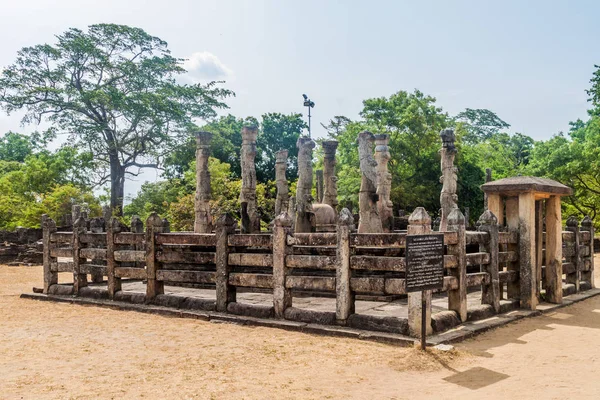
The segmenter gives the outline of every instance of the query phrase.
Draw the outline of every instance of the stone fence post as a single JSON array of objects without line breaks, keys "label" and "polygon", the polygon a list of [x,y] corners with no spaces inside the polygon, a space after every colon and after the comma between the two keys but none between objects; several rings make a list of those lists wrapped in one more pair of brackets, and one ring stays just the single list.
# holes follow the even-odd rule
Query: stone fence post
[{"label": "stone fence post", "polygon": [[87,274],[83,272],[81,266],[87,262],[87,259],[80,257],[80,253],[82,246],[80,239],[81,235],[86,233],[86,227],[87,223],[83,216],[81,216],[74,221],[73,229],[72,244],[73,270],[73,294],[78,295],[80,289],[87,286]]},{"label": "stone fence post", "polygon": [[453,290],[448,290],[448,309],[456,312],[461,322],[467,322],[467,286],[466,282],[467,276],[466,263],[466,232],[465,219],[460,209],[456,208],[451,211],[448,217],[448,231],[457,232],[457,244],[453,245],[448,245],[448,254],[456,256],[457,264],[456,268],[448,269],[449,275],[455,277],[458,282],[458,288]]},{"label": "stone fence post", "polygon": [[336,270],[336,320],[338,324],[345,325],[350,315],[355,312],[355,296],[350,285],[351,274],[350,265],[350,244],[349,239],[350,233],[354,226],[354,219],[348,208],[343,208],[339,215],[337,226]]},{"label": "stone fence post", "polygon": [[291,232],[292,220],[288,213],[284,210],[274,221],[272,236],[273,293],[273,297],[274,313],[277,318],[284,318],[284,314],[286,309],[292,306],[292,297],[291,290],[285,286],[288,269],[286,265],[286,256],[291,253],[291,246],[287,246],[287,237]]},{"label": "stone fence post", "polygon": [[[411,336],[416,337],[421,337],[422,301],[422,297],[425,296],[426,306],[425,314],[426,328],[426,335],[432,334],[431,317],[431,290],[427,290],[422,292],[418,292],[408,293],[408,323]],[[409,218],[409,224],[407,230],[407,235],[423,235],[432,233],[431,223],[431,219],[426,210],[422,207],[417,207]]]},{"label": "stone fence post", "polygon": [[216,310],[220,312],[226,312],[228,303],[236,301],[236,287],[229,284],[229,279],[230,267],[228,263],[228,256],[229,252],[228,241],[228,236],[235,233],[236,223],[235,219],[228,213],[222,215],[217,221],[215,230],[216,240],[216,252],[215,256],[216,270],[215,282],[216,284]]},{"label": "stone fence post", "polygon": [[49,287],[58,283],[58,273],[51,270],[51,265],[53,258],[51,255],[51,242],[50,238],[53,233],[57,231],[56,223],[47,214],[43,214],[42,216],[43,242],[43,266],[44,282],[43,293],[48,294]]},{"label": "stone fence post", "polygon": [[499,313],[500,309],[500,296],[499,273],[499,231],[497,218],[491,210],[486,210],[480,217],[477,224],[479,232],[487,232],[489,237],[484,243],[480,244],[480,250],[489,254],[489,263],[483,266],[484,272],[487,272],[490,279],[488,284],[482,285],[482,303],[490,305],[493,307],[495,313]]},{"label": "stone fence post", "polygon": [[107,286],[109,298],[112,300],[116,292],[122,290],[121,283],[121,278],[115,276],[115,263],[114,254],[115,250],[114,235],[123,231],[124,231],[124,226],[116,217],[111,217],[107,226],[106,239],[106,243],[107,251],[106,255],[107,273],[107,279],[108,281]]},{"label": "stone fence post", "polygon": [[[144,233],[144,225],[142,220],[137,215],[133,215],[131,219],[130,226],[130,232],[135,233]],[[135,244],[131,249],[138,251],[144,251],[144,244]],[[134,264],[136,268],[143,268],[143,262],[135,262]],[[121,229],[122,233],[126,230],[124,225]]]},{"label": "stone fence post", "polygon": [[585,216],[581,223],[580,231],[586,231],[590,233],[589,254],[589,260],[590,264],[588,269],[582,273],[581,280],[589,282],[591,288],[595,288],[594,275],[594,232],[593,221],[589,216]]},{"label": "stone fence post", "polygon": [[574,268],[574,272],[568,273],[566,275],[566,283],[575,285],[576,292],[579,292],[580,288],[580,275],[582,260],[580,252],[579,222],[576,217],[570,216],[566,222],[566,230],[573,233],[574,237],[573,242],[573,252],[569,260],[572,264]]},{"label": "stone fence post", "polygon": [[146,255],[147,283],[147,289],[146,300],[149,301],[155,298],[156,296],[164,293],[164,283],[156,279],[159,264],[156,258],[156,233],[164,233],[165,227],[163,221],[156,213],[153,213],[147,218],[146,225],[145,251]]}]

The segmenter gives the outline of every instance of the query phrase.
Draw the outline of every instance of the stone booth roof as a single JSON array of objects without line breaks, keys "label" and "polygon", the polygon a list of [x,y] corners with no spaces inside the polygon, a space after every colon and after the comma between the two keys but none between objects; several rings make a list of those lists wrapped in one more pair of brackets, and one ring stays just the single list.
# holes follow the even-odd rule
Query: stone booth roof
[{"label": "stone booth roof", "polygon": [[572,189],[556,181],[550,179],[528,176],[516,176],[489,182],[482,185],[481,188],[485,193],[510,193],[514,194],[518,193],[531,192],[541,193],[553,195],[567,196],[572,194]]}]

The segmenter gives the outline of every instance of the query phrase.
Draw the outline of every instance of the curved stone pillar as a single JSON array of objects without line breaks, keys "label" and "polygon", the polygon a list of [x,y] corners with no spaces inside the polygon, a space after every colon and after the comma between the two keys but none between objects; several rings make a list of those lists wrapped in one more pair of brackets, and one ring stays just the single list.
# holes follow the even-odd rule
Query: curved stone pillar
[{"label": "curved stone pillar", "polygon": [[196,182],[195,205],[195,210],[194,233],[212,233],[212,217],[210,211],[211,187],[211,182],[210,173],[208,169],[208,161],[210,154],[210,142],[212,138],[212,134],[208,132],[196,132]]},{"label": "curved stone pillar", "polygon": [[363,131],[358,135],[358,147],[360,166],[362,177],[359,195],[359,218],[358,233],[381,233],[383,230],[381,221],[377,206],[378,199],[376,183],[377,185],[377,163],[373,156],[373,150],[374,136],[371,132]]},{"label": "curved stone pillar", "polygon": [[275,217],[278,217],[283,212],[288,210],[289,196],[289,189],[286,174],[288,155],[288,150],[279,150],[276,154],[276,160],[275,169],[277,193],[275,208]]},{"label": "curved stone pillar", "polygon": [[334,140],[327,141],[323,141],[322,144],[324,155],[323,169],[324,181],[324,186],[323,203],[330,205],[335,211],[338,205],[337,192],[337,178],[335,172],[335,165],[337,164],[336,157],[336,150],[338,146],[338,142]]},{"label": "curved stone pillar", "polygon": [[312,203],[313,199],[311,194],[313,181],[312,161],[313,151],[316,143],[308,137],[300,137],[297,142],[298,152],[298,179],[296,193],[296,214],[294,227],[296,232],[300,233],[307,232],[315,232],[315,225],[314,214],[312,210]]},{"label": "curved stone pillar", "polygon": [[257,209],[256,192],[256,171],[255,167],[256,147],[256,143],[258,131],[257,127],[244,127],[241,133],[242,137],[241,160],[242,187],[240,195],[241,213],[242,225],[241,229],[242,233],[256,233],[260,231],[260,220]]},{"label": "curved stone pillar", "polygon": [[441,159],[441,167],[442,175],[439,182],[442,183],[442,189],[440,197],[441,208],[442,210],[441,216],[440,231],[446,231],[448,223],[448,216],[453,209],[458,208],[457,202],[458,198],[457,193],[457,169],[454,165],[454,161],[457,151],[455,145],[455,135],[453,129],[445,129],[440,132],[440,136],[442,140]]},{"label": "curved stone pillar", "polygon": [[391,158],[388,145],[390,137],[386,134],[379,134],[374,136],[375,140],[375,159],[377,163],[377,193],[379,198],[377,205],[384,232],[392,232],[394,228],[393,205],[390,198],[391,194],[392,175],[388,170],[388,163]]}]

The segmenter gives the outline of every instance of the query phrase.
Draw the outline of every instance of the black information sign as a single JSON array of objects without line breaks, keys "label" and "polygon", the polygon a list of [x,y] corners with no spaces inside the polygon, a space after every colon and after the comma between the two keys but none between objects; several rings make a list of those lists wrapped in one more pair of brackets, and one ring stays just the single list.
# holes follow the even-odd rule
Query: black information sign
[{"label": "black information sign", "polygon": [[443,287],[444,267],[444,234],[428,234],[426,235],[407,235],[406,240],[406,292],[415,292],[434,289],[439,289]]}]

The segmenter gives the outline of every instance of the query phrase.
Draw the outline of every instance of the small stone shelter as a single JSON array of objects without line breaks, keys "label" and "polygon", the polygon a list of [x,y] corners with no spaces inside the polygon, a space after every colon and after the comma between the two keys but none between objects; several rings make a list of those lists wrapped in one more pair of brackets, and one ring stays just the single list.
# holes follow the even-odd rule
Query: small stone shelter
[{"label": "small stone shelter", "polygon": [[[560,197],[572,195],[572,189],[554,180],[529,176],[515,176],[485,183],[481,187],[487,198],[488,209],[497,217],[499,226],[512,230],[518,230],[520,238],[519,243],[519,288],[508,287],[508,297],[511,297],[511,292],[520,289],[520,297],[521,307],[534,310],[540,298],[541,287],[545,288],[546,300],[553,303],[562,303],[562,223]],[[545,222],[545,238],[544,235],[544,220]],[[545,239],[545,252],[543,251]]]}]

